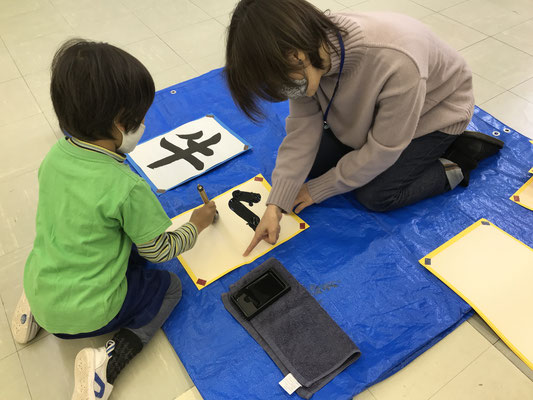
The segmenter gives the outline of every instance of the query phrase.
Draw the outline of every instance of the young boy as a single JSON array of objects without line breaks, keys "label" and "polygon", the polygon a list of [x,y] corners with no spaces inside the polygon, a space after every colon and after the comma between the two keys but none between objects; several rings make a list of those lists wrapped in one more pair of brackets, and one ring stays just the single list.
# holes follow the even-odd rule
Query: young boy
[{"label": "young boy", "polygon": [[41,327],[61,338],[76,338],[100,335],[119,330],[103,349],[85,348],[78,353],[75,362],[75,386],[72,400],[107,399],[121,370],[142,348],[162,325],[181,298],[181,283],[175,274],[161,270],[146,270],[143,258],[152,262],[166,261],[193,247],[199,233],[213,221],[217,206],[212,202],[195,211],[189,222],[173,232],[164,232],[172,223],[146,182],[124,164],[125,154],[134,149],[144,131],[144,117],[154,99],[154,83],[148,71],[137,59],[120,49],[108,44],[75,39],[67,42],[57,51],[52,64],[51,96],[61,129],[70,136],[55,144],[42,163],[39,172],[39,198],[36,222],[36,238],[25,267],[24,290],[13,317],[12,328],[15,340],[20,343],[26,343],[33,339]]}]

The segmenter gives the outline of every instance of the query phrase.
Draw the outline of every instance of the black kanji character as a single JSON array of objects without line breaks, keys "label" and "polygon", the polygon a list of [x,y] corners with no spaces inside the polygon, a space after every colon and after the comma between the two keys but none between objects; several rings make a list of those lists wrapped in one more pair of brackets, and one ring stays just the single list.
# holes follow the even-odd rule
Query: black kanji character
[{"label": "black kanji character", "polygon": [[204,168],[204,163],[193,155],[197,152],[207,156],[212,156],[215,152],[208,147],[218,143],[221,141],[221,134],[217,133],[210,138],[202,142],[196,142],[195,140],[199,139],[203,136],[203,132],[201,131],[192,134],[178,135],[177,136],[183,139],[187,139],[188,149],[183,149],[169,142],[166,138],[162,138],[160,143],[161,147],[170,151],[175,154],[166,157],[150,164],[146,167],[153,169],[161,167],[182,159],[186,160],[188,162],[199,171]]}]

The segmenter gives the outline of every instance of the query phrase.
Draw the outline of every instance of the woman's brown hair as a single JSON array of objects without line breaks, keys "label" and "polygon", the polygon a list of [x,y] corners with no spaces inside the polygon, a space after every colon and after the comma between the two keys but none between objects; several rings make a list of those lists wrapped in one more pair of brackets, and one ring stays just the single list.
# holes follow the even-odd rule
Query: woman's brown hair
[{"label": "woman's brown hair", "polygon": [[295,87],[290,75],[295,72],[301,72],[302,66],[291,61],[289,56],[300,50],[305,53],[314,68],[325,69],[318,50],[325,45],[330,49],[336,49],[328,35],[344,32],[333,23],[327,15],[305,0],[241,0],[235,8],[228,31],[226,54],[225,74],[232,97],[239,108],[250,118],[256,121],[263,116],[259,103],[261,99],[269,101],[283,101],[287,99],[281,92],[282,86]]}]

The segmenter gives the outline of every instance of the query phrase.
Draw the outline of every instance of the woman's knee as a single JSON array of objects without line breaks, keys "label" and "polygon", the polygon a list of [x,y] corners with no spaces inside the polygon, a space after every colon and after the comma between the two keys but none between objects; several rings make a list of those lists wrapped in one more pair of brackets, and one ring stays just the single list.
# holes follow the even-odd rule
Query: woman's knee
[{"label": "woman's knee", "polygon": [[355,196],[358,201],[365,207],[370,210],[376,212],[384,212],[389,211],[396,208],[397,201],[397,197],[395,193],[388,193],[384,191],[376,190],[370,187],[364,187],[355,191]]}]

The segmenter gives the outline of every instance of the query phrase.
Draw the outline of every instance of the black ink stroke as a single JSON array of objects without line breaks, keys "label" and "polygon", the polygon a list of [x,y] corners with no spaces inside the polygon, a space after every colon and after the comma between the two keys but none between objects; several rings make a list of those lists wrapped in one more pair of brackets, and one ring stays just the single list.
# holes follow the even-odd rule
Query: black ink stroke
[{"label": "black ink stroke", "polygon": [[243,203],[248,203],[251,208],[254,203],[259,203],[261,199],[261,195],[257,193],[235,190],[232,194],[232,199],[229,200],[228,204],[230,209],[234,212],[241,218],[255,231],[261,219],[253,212],[246,207]]},{"label": "black ink stroke", "polygon": [[195,153],[199,153],[205,156],[212,156],[215,152],[208,147],[218,143],[221,141],[221,134],[217,133],[208,139],[202,142],[196,142],[195,140],[199,139],[203,136],[203,132],[201,131],[192,134],[176,135],[182,139],[187,139],[187,149],[183,149],[169,142],[166,138],[162,138],[160,142],[161,147],[175,154],[166,157],[150,164],[146,167],[153,169],[161,167],[182,159],[190,163],[198,172],[204,168],[204,163],[193,155]]}]

